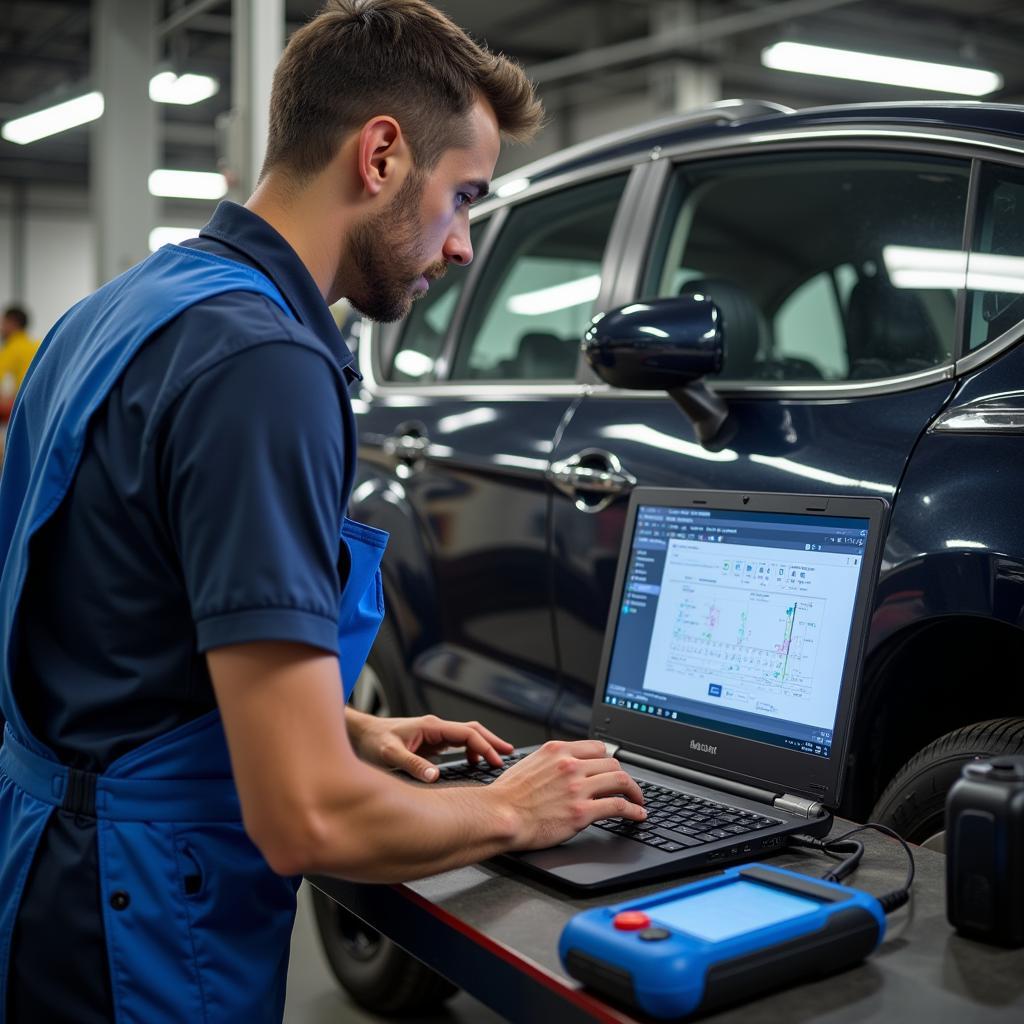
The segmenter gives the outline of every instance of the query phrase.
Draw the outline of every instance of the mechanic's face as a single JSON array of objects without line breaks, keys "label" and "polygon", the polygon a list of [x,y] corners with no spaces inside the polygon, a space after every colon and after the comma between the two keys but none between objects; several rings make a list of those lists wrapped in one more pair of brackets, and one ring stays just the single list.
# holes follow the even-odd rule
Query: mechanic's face
[{"label": "mechanic's face", "polygon": [[5,341],[19,329],[19,325],[12,316],[4,316],[0,322],[0,338]]},{"label": "mechanic's face", "polygon": [[360,313],[380,322],[398,321],[410,311],[412,301],[426,293],[430,282],[444,275],[450,262],[465,266],[472,261],[468,213],[470,204],[486,193],[500,149],[499,129],[490,107],[478,102],[468,114],[473,140],[469,147],[445,151],[435,168],[425,173],[412,169],[388,207],[357,225],[350,237],[350,259],[359,272],[359,285],[350,288],[348,299]]}]

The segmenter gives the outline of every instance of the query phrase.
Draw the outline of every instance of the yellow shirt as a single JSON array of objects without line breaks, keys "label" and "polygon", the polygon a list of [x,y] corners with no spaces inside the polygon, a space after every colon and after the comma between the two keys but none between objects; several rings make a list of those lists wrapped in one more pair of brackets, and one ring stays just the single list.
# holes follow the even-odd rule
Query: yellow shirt
[{"label": "yellow shirt", "polygon": [[0,398],[7,397],[12,398],[20,387],[31,361],[39,347],[40,341],[31,338],[24,330],[14,332],[0,348]]}]

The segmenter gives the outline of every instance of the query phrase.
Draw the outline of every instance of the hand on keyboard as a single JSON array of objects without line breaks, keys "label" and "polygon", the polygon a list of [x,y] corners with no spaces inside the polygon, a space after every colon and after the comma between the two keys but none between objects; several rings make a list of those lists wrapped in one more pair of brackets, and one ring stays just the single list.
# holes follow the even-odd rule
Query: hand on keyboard
[{"label": "hand on keyboard", "polygon": [[550,741],[500,774],[490,786],[500,809],[510,814],[513,833],[511,849],[541,849],[559,844],[595,821],[615,817],[639,822],[646,818],[643,796],[637,783],[621,767],[616,759],[608,757],[603,743],[594,739],[568,742]]},{"label": "hand on keyboard", "polygon": [[398,769],[421,781],[433,783],[439,776],[438,768],[427,759],[450,749],[463,746],[470,760],[485,768],[491,765],[502,766],[501,755],[510,753],[514,747],[477,722],[457,722],[444,720],[432,715],[406,718],[376,717],[347,708],[346,721],[352,745],[362,759],[385,769]]}]

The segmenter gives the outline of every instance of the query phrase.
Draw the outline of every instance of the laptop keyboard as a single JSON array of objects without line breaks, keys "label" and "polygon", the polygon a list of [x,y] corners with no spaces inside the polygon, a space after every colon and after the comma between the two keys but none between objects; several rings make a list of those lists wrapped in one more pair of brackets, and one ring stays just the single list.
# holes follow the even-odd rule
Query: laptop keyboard
[{"label": "laptop keyboard", "polygon": [[[733,839],[780,824],[782,820],[740,809],[642,780],[636,780],[644,796],[648,817],[644,822],[626,821],[620,818],[604,819],[594,822],[597,827],[669,853],[722,840]],[[494,767],[482,761],[476,765],[458,764],[441,767],[441,780],[488,783],[499,777],[505,769],[523,758],[526,754],[517,754],[504,759],[502,767]]]},{"label": "laptop keyboard", "polygon": [[494,767],[482,760],[475,765],[471,765],[467,763],[457,763],[440,766],[440,781],[468,781],[486,783],[493,781],[507,769],[527,755],[523,753],[518,753],[503,758],[503,764],[498,767]]},{"label": "laptop keyboard", "polygon": [[670,853],[700,845],[738,837],[781,824],[781,820],[736,808],[641,780],[636,780],[644,796],[648,817],[644,822],[627,822],[620,818],[595,821],[596,826]]}]

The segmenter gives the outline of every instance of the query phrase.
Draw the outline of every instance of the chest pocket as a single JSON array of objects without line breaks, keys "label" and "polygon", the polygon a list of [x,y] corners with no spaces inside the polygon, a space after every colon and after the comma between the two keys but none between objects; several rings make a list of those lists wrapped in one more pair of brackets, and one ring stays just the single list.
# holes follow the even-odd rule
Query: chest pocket
[{"label": "chest pocket", "polygon": [[338,619],[338,649],[345,699],[349,698],[378,632],[385,611],[380,565],[389,537],[388,533],[351,520],[346,517],[343,522],[340,539],[339,570],[344,581]]}]

